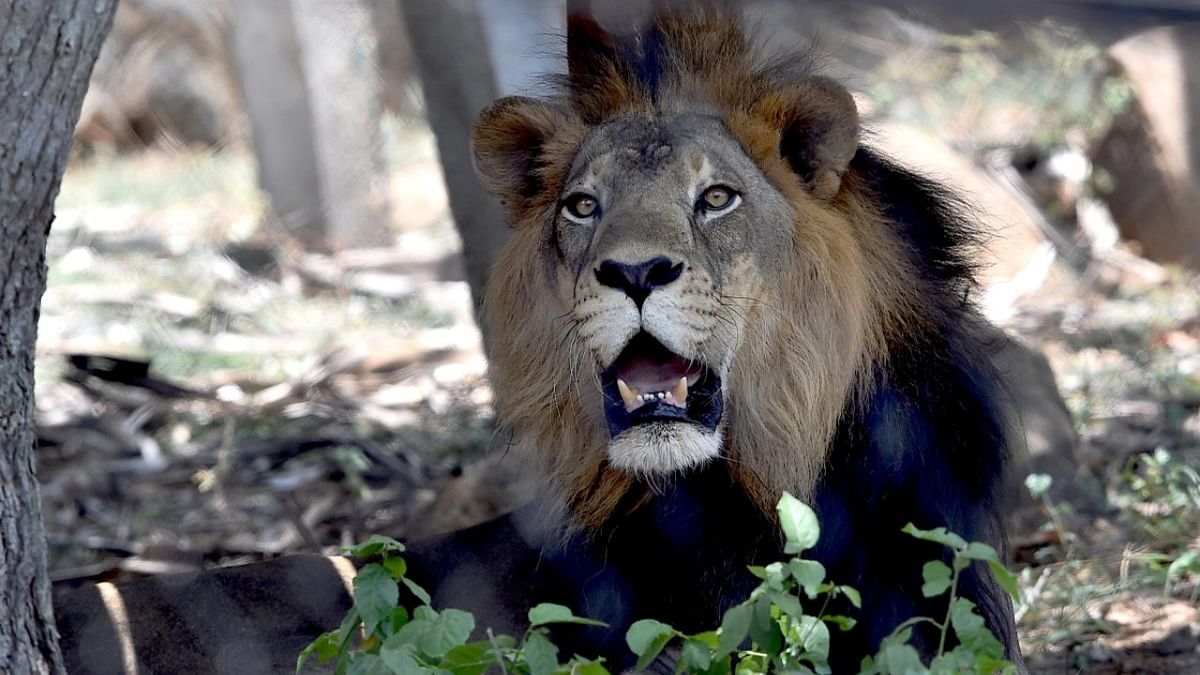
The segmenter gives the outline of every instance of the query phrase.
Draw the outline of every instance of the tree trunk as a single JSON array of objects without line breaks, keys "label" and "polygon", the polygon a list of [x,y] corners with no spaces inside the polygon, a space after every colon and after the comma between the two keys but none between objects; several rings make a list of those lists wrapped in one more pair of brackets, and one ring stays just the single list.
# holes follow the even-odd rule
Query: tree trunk
[{"label": "tree trunk", "polygon": [[39,307],[46,280],[45,249],[53,208],[89,77],[101,45],[111,25],[116,0],[8,0],[0,8],[0,673],[64,673],[52,611],[49,581],[46,572],[46,544],[34,467],[34,354]]},{"label": "tree trunk", "polygon": [[482,188],[474,174],[469,143],[470,131],[477,115],[497,97],[498,91],[477,0],[400,0],[421,77],[427,115],[435,135],[453,217],[463,243],[464,266],[476,305],[481,301],[483,286],[492,262],[509,233],[501,208]]}]

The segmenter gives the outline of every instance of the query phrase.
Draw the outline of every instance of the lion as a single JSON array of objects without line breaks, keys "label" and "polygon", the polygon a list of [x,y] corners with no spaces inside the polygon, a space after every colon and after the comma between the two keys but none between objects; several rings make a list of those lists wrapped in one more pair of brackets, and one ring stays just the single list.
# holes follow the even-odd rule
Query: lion
[{"label": "lion", "polygon": [[[808,501],[820,516],[823,536],[811,555],[826,567],[828,579],[860,589],[863,608],[828,607],[859,619],[852,630],[833,635],[830,665],[835,673],[852,672],[894,627],[915,616],[943,616],[945,603],[921,594],[921,566],[946,551],[902,534],[903,525],[949,528],[969,539],[1003,545],[997,497],[1006,462],[1005,413],[985,324],[975,309],[972,259],[980,237],[964,205],[938,186],[866,146],[852,95],[801,55],[760,56],[736,12],[706,5],[660,15],[630,34],[612,34],[588,16],[573,16],[568,25],[569,74],[551,97],[501,99],[480,115],[472,137],[475,165],[485,187],[499,199],[514,230],[487,282],[483,313],[500,436],[534,465],[546,490],[534,504],[481,525],[408,547],[409,574],[432,591],[435,606],[470,609],[481,627],[517,634],[527,627],[530,606],[554,601],[607,624],[555,633],[562,652],[604,657],[614,672],[635,663],[622,637],[636,619],[657,618],[689,633],[712,629],[757,583],[746,567],[779,560],[784,552],[773,506],[785,490]],[[68,664],[84,672],[223,672],[222,658],[244,665],[247,643],[256,647],[257,672],[283,670],[317,633],[336,628],[350,603],[350,560],[294,557],[180,579],[88,589],[58,601]],[[1011,605],[986,566],[965,569],[957,591],[976,605],[1012,661],[1021,663]],[[926,656],[937,650],[938,634],[917,623],[913,641]]]},{"label": "lion", "polygon": [[[944,190],[865,147],[853,97],[841,84],[820,75],[805,55],[760,58],[736,12],[703,6],[661,15],[631,35],[611,34],[592,18],[575,15],[568,24],[569,73],[557,96],[503,98],[480,115],[472,137],[477,174],[502,205],[514,230],[489,279],[483,307],[499,426],[544,475],[561,542],[518,526],[512,536],[531,545],[557,576],[552,594],[619,627],[650,616],[695,629],[711,628],[751,582],[744,565],[780,557],[773,507],[785,489],[815,505],[827,532],[816,553],[836,581],[860,586],[866,603],[858,629],[836,638],[834,672],[855,668],[889,630],[913,615],[941,615],[920,593],[920,565],[940,553],[899,533],[903,525],[944,526],[971,538],[1003,544],[995,496],[1007,454],[999,392],[982,321],[972,304],[974,248],[980,239],[963,205]],[[972,568],[963,589],[1019,662],[1011,608],[987,570]],[[621,664],[619,634],[614,629],[590,645]],[[540,597],[545,580],[516,583],[522,598]],[[450,566],[455,556],[440,552],[438,566]],[[926,651],[937,642],[917,631]]]}]

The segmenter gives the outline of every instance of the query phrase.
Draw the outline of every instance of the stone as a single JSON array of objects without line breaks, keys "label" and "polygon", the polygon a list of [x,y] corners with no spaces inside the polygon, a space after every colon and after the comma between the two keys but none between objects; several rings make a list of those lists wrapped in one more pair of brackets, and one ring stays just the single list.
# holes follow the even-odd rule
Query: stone
[{"label": "stone", "polygon": [[1123,237],[1140,248],[1140,253],[1153,261],[1200,269],[1200,141],[1200,111],[1194,108],[1200,97],[1200,24],[1183,24],[1143,31],[1117,43],[1108,51],[1114,66],[1127,77],[1134,97],[1129,109],[1119,115],[1110,130],[1093,151],[1093,162],[1112,179],[1104,198]]}]

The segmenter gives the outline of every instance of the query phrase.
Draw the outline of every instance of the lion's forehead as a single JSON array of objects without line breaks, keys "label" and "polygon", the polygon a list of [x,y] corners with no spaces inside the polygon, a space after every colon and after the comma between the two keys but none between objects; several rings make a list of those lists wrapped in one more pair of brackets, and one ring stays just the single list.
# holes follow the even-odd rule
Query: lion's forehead
[{"label": "lion's forehead", "polygon": [[699,183],[711,180],[715,173],[723,172],[734,177],[757,170],[720,119],[709,115],[687,113],[664,118],[624,117],[611,120],[593,129],[586,139],[572,166],[569,182],[576,183],[581,181],[604,184],[617,189],[630,189],[635,192],[646,187],[652,182],[668,182],[682,185]]}]

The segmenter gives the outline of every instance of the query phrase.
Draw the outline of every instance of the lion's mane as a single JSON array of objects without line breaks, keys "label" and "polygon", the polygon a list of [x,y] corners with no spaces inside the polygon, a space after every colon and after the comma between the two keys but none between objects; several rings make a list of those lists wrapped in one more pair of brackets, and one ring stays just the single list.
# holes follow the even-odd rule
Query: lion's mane
[{"label": "lion's mane", "polygon": [[[950,284],[961,298],[970,279],[966,248],[974,242],[969,230],[957,224],[936,247],[926,250],[939,278],[924,278],[932,263],[920,259],[898,232],[868,175],[881,162],[862,149],[830,202],[818,204],[779,150],[781,125],[826,119],[825,96],[811,96],[812,107],[796,119],[793,101],[829,81],[814,77],[812,61],[806,54],[761,58],[735,15],[703,7],[686,13],[660,15],[647,30],[626,38],[611,37],[588,19],[574,19],[569,39],[570,73],[541,124],[546,139],[531,165],[513,168],[535,178],[526,192],[504,196],[515,232],[492,272],[483,309],[491,342],[492,371],[500,428],[511,432],[514,444],[539,463],[580,525],[596,527],[610,517],[636,481],[607,465],[608,430],[594,412],[601,408],[593,388],[574,385],[595,369],[563,315],[567,309],[553,300],[553,272],[544,265],[551,247],[543,223],[551,218],[572,161],[588,129],[618,116],[695,109],[713,110],[795,211],[795,236],[790,271],[767,291],[766,300],[745,302],[746,327],[728,384],[728,427],[724,454],[747,493],[768,514],[782,489],[810,498],[846,409],[866,397],[895,342],[909,343],[922,332],[912,327],[931,322],[927,296],[945,293],[933,283]],[[844,122],[857,131],[857,118]]]}]

